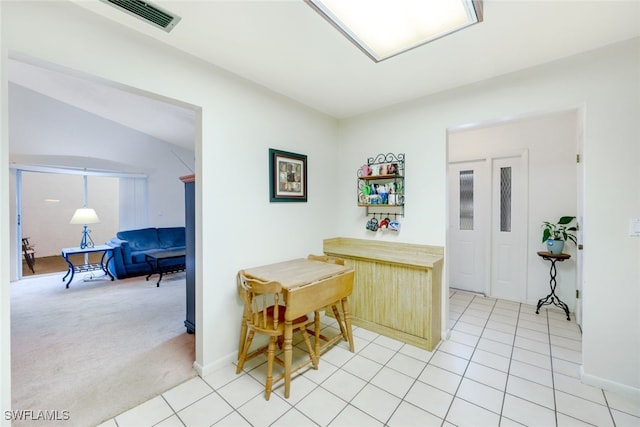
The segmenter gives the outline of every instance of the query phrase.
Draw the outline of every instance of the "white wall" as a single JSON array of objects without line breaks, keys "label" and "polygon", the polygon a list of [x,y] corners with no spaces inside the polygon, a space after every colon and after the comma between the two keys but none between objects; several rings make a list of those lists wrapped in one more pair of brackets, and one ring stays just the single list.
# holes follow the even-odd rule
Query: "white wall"
[{"label": "white wall", "polygon": [[[593,53],[344,121],[338,130],[333,120],[148,39],[66,3],[1,2],[2,47],[201,107],[202,131],[196,144],[197,243],[197,364],[205,372],[235,356],[241,308],[234,289],[237,269],[321,251],[323,238],[336,236],[370,237],[364,229],[364,211],[355,205],[355,171],[368,157],[381,152],[405,152],[407,156],[407,209],[402,231],[396,236],[376,237],[415,243],[445,245],[446,130],[464,124],[585,106],[585,162],[587,190],[585,200],[584,372],[588,380],[634,391],[640,388],[637,362],[640,358],[638,337],[629,337],[630,325],[638,325],[640,240],[626,236],[628,216],[640,216],[640,171],[635,164],[640,156],[638,81],[640,41],[625,43]],[[269,204],[267,152],[270,147],[309,155],[309,203]],[[0,145],[1,219],[0,261],[3,266],[0,287],[1,400],[5,408],[9,403],[9,285],[6,271],[8,223],[8,136],[4,128]],[[2,94],[2,124],[6,127],[7,114],[6,91]],[[622,197],[617,190],[621,184],[626,192]],[[2,68],[8,57],[3,49]]]},{"label": "white wall", "polygon": [[[500,153],[518,152],[527,149],[529,164],[527,230],[527,282],[525,302],[536,305],[538,300],[549,294],[549,263],[538,256],[537,251],[547,250],[545,244],[541,243],[542,233],[541,225],[543,221],[556,222],[562,215],[577,216],[577,193],[578,189],[576,168],[577,138],[577,110],[561,112],[456,130],[449,133],[448,144],[448,161],[482,158]],[[573,311],[575,307],[576,269],[576,245],[567,243],[563,252],[571,254],[573,259],[557,264],[558,282],[556,293]]]},{"label": "white wall", "polygon": [[[8,133],[8,127],[7,68],[6,60],[7,52],[3,39],[0,43],[0,198],[0,250],[0,412],[11,408],[11,372],[10,311],[10,290],[8,285],[10,274],[10,240],[16,236],[10,230],[10,221],[9,216],[11,203],[7,203],[10,179],[8,166],[9,162]],[[4,34],[4,11],[0,6],[0,35]],[[11,422],[2,417],[0,425],[5,426],[10,426]]]},{"label": "white wall", "polygon": [[[355,182],[355,170],[370,156],[380,152],[406,152],[406,215],[399,235],[379,234],[372,238],[424,244],[446,245],[446,130],[463,126],[584,107],[584,166],[585,172],[583,326],[583,378],[591,383],[636,393],[640,392],[640,336],[637,332],[640,324],[640,239],[628,236],[628,218],[640,216],[640,168],[636,165],[640,154],[640,86],[640,40],[636,39],[599,50],[528,70],[343,121],[340,127],[339,179],[343,182]],[[354,185],[344,186],[337,202],[342,220],[339,234],[350,237],[370,237],[364,226],[364,210],[355,206]]]},{"label": "white wall", "polygon": [[[204,372],[236,356],[241,305],[236,293],[236,273],[239,269],[322,251],[322,239],[335,235],[337,224],[334,214],[336,205],[334,193],[340,181],[326,168],[337,163],[337,126],[334,120],[257,86],[94,15],[82,8],[66,2],[2,2],[3,47],[22,55],[26,55],[201,107],[202,131],[197,133],[196,156],[197,252],[197,316],[196,355],[197,367]],[[308,155],[308,203],[269,203],[268,148],[275,148]],[[3,274],[1,286],[4,306],[8,298],[8,277]],[[10,338],[8,328],[3,328],[0,345],[4,349]],[[9,390],[3,377],[1,386],[5,405]],[[0,165],[2,176],[7,176],[7,155]],[[0,195],[5,202],[9,197],[8,189],[4,184]],[[9,321],[8,311],[1,312],[3,325]],[[8,355],[3,361],[3,374],[8,372]],[[8,139],[4,134],[2,149],[6,154]],[[3,229],[8,229],[8,220],[3,218]],[[106,147],[99,155],[109,156]],[[1,112],[4,120],[8,113],[6,108]],[[131,156],[145,155],[136,151]]]}]

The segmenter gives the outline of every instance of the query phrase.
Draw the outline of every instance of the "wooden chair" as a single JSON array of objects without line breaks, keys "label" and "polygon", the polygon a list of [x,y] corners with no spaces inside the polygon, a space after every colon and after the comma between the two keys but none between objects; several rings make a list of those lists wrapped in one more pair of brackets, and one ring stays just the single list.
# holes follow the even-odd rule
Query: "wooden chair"
[{"label": "wooden chair", "polygon": [[[239,362],[247,339],[248,325],[252,319],[252,315],[251,308],[245,303],[247,296],[247,292],[242,284],[243,280],[242,279],[243,275],[239,272],[237,275],[237,286],[238,294],[243,302],[244,306],[243,311],[243,315],[241,320],[241,324],[239,342],[237,359]],[[282,349],[283,337],[278,337],[278,345]],[[283,312],[287,308],[281,304],[279,309]]]},{"label": "wooden chair", "polygon": [[[267,374],[265,388],[265,399],[269,400],[273,385],[285,377],[284,372],[273,378],[273,363],[275,362],[284,368],[284,361],[275,354],[276,343],[281,344],[284,337],[284,324],[286,307],[279,303],[283,300],[281,283],[275,281],[265,282],[250,276],[240,270],[238,274],[239,284],[242,288],[245,302],[243,324],[241,334],[241,343],[239,349],[240,354],[236,371],[237,374],[241,372],[245,362],[263,354],[267,356]],[[309,322],[307,315],[294,319],[292,326],[294,332],[300,331],[309,353],[309,359],[292,368],[293,372],[311,363],[314,369],[317,369],[318,364],[316,355],[312,347],[306,327]],[[268,345],[259,348],[249,353],[250,346],[256,333],[265,335],[269,337]]]},{"label": "wooden chair", "polygon": [[35,274],[35,250],[33,246],[29,242],[29,238],[22,238],[22,249],[24,258],[30,270]]},{"label": "wooden chair", "polygon": [[[320,315],[319,310],[314,312],[314,325],[315,331],[309,331],[327,343],[322,348],[327,348],[338,340],[341,335],[343,340],[349,342],[350,351],[354,352],[354,346],[351,333],[348,333],[347,326],[342,317],[338,308],[338,304],[342,301],[336,301],[330,305],[331,309],[340,329],[340,335],[330,338],[318,333],[320,326]],[[345,265],[344,260],[340,258],[331,256],[309,254],[307,259],[312,260],[340,265]],[[315,339],[315,346],[316,356],[319,357],[321,349],[320,348],[319,340]]]}]

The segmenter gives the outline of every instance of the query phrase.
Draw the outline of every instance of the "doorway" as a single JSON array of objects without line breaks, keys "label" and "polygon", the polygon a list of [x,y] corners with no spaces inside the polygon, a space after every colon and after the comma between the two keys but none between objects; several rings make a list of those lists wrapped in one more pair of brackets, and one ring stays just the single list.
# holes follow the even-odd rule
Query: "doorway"
[{"label": "doorway", "polygon": [[[580,173],[576,173],[576,150],[580,151],[583,122],[581,108],[555,112],[450,129],[447,135],[447,279],[450,287],[534,305],[549,292],[549,267],[535,253],[546,250],[542,237],[542,223],[567,215],[580,216],[581,208],[579,200],[583,190]],[[579,308],[575,296],[581,265],[579,251],[572,244],[565,251],[572,255],[570,262],[564,263],[560,270],[561,283],[557,291],[561,300],[567,303],[572,311]],[[469,221],[473,217],[473,231]],[[468,229],[460,229],[461,224]]]},{"label": "doorway", "polygon": [[517,155],[503,155],[496,157],[449,163],[448,168],[449,196],[449,232],[448,241],[450,249],[449,266],[450,287],[503,299],[523,301],[526,294],[526,224],[527,178],[527,152]]},{"label": "doorway", "polygon": [[[198,150],[188,153],[181,147],[174,147],[160,140],[158,144],[154,139],[138,134],[134,136],[140,136],[141,144],[136,151],[128,149],[135,147],[130,146],[125,150],[119,148],[128,141],[127,136],[134,132],[130,129],[119,128],[114,131],[115,137],[109,138],[110,133],[104,130],[112,128],[113,124],[107,122],[105,126],[92,126],[86,123],[103,123],[105,119],[96,115],[92,115],[79,109],[60,104],[59,101],[37,94],[33,91],[29,91],[17,85],[12,85],[12,92],[9,97],[10,118],[15,121],[12,131],[19,129],[19,125],[32,125],[27,130],[44,133],[45,124],[52,125],[54,132],[49,132],[46,138],[23,138],[29,141],[41,141],[46,142],[51,140],[62,141],[59,145],[49,144],[43,144],[44,152],[38,152],[35,147],[29,151],[23,146],[19,146],[27,153],[16,155],[21,160],[15,164],[21,166],[34,164],[38,165],[47,164],[52,164],[78,168],[85,167],[102,171],[122,171],[122,174],[139,175],[138,171],[158,171],[153,177],[155,183],[148,185],[152,190],[165,189],[174,183],[181,189],[176,200],[182,200],[184,196],[183,184],[179,180],[179,176],[185,174],[185,168],[196,169],[190,162],[192,155],[198,156]],[[137,201],[143,200],[147,202],[146,184],[143,192],[139,190],[141,186],[131,185],[132,194],[137,197],[126,197],[121,190],[126,186],[122,181],[138,181],[135,179],[120,179],[119,191],[120,199],[112,203],[111,207],[120,207],[114,211],[114,221],[121,220],[107,232],[106,237],[97,236],[98,230],[96,225],[94,231],[94,241],[104,241],[110,239],[120,227],[127,227],[129,223],[135,225],[139,223],[149,221],[146,209],[144,213],[128,219],[121,215],[122,210],[133,212],[132,206],[138,207]],[[197,343],[194,335],[186,333],[183,324],[183,316],[178,322],[174,322],[171,326],[180,339],[187,337],[186,345],[176,339],[171,339],[163,342],[167,347],[172,346],[176,349],[175,354],[179,353],[191,360],[182,360],[180,366],[186,366],[191,372],[196,352]],[[184,213],[183,208],[180,208],[181,204],[175,204],[176,208],[170,211],[156,200],[163,199],[171,200],[170,194],[163,194],[162,198],[150,198],[152,208],[156,207],[152,212],[157,214],[160,219],[156,219],[158,226],[173,225],[170,221],[176,221],[179,215],[174,212]],[[42,102],[50,107],[55,103],[59,108],[40,108],[21,109],[14,107],[12,101],[16,100],[18,96],[28,96],[29,104]],[[89,283],[64,291],[68,294],[75,291],[79,294],[88,295],[90,290],[98,289],[100,284]],[[73,240],[64,246],[77,246],[81,238],[81,229],[73,226],[72,231],[63,233]],[[201,121],[197,116],[202,113],[194,109],[189,109],[176,103],[176,109],[185,110],[193,120],[197,127],[201,126]],[[135,159],[145,159],[149,163],[153,163],[154,169],[134,166],[128,162]],[[55,115],[57,120],[41,120],[33,115],[37,113],[50,116]],[[136,309],[128,310],[116,305],[111,305],[105,309],[113,311],[120,308],[124,311],[135,313]],[[122,160],[110,158],[112,153],[125,153],[126,158]],[[124,281],[119,283],[111,283],[101,287],[118,291],[115,285],[125,284]],[[78,191],[80,198],[73,203],[73,209],[82,206],[82,192]],[[19,241],[16,237],[22,235],[12,227],[12,242]],[[69,212],[61,220],[67,225],[73,212]],[[64,134],[67,129],[74,129],[65,137],[56,138],[59,133]],[[100,215],[100,219],[104,222],[105,210],[97,210]],[[139,298],[130,300],[133,304],[147,301]],[[63,358],[65,354],[58,352],[56,356],[48,359]],[[21,251],[13,251],[13,257],[17,253],[19,262],[21,257]],[[131,91],[132,95],[141,96],[140,90]],[[186,114],[180,117],[185,123],[189,123]],[[90,201],[92,204],[102,197],[92,197]],[[167,327],[160,327],[153,330],[168,331]],[[149,364],[150,367],[164,368],[160,364],[156,365]],[[49,160],[55,160],[61,158],[61,162],[49,163]],[[194,143],[197,147],[201,142],[198,137]],[[116,85],[112,90],[123,89],[120,85]],[[89,80],[98,80],[88,76],[81,76]],[[18,311],[16,305],[11,307],[14,313]],[[17,211],[12,201],[12,213]],[[144,148],[150,148],[144,155],[140,154],[144,152]],[[68,114],[74,116],[71,118],[61,116]],[[202,130],[198,129],[193,133],[200,134]],[[51,153],[45,152],[54,149],[58,151]],[[184,297],[184,290],[177,298]],[[109,82],[101,82],[106,86],[110,86]],[[15,178],[16,174],[12,172],[11,179]],[[160,373],[157,378],[166,378]],[[78,122],[86,126],[75,126]],[[12,268],[19,263],[12,262]],[[19,322],[7,327],[15,327]],[[33,126],[32,123],[39,123],[39,126]],[[197,163],[198,159],[194,157],[193,162]],[[87,317],[98,318],[92,314]],[[96,135],[84,135],[92,132]],[[93,157],[94,153],[101,158]],[[81,89],[76,93],[84,93]],[[188,159],[187,164],[182,159]],[[19,141],[19,137],[12,140]],[[55,289],[51,285],[48,289]],[[126,224],[122,220],[127,219]],[[76,356],[80,353],[75,351]],[[22,136],[19,132],[15,134]],[[100,301],[96,297],[95,301]],[[13,345],[14,350],[17,345]],[[35,162],[31,163],[32,158]],[[164,102],[170,102],[163,99]],[[176,306],[175,302],[172,306]]]}]

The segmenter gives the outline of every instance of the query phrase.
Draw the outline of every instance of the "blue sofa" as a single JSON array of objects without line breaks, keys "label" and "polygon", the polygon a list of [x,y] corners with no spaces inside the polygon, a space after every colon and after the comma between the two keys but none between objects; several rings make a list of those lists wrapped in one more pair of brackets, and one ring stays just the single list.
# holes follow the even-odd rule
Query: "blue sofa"
[{"label": "blue sofa", "polygon": [[[147,275],[151,273],[152,267],[146,260],[146,254],[157,252],[185,249],[185,227],[169,227],[165,228],[148,228],[133,230],[119,231],[114,238],[105,243],[113,248],[113,255],[108,264],[109,271],[118,279],[136,276]],[[169,260],[178,264],[184,264],[184,259]]]}]

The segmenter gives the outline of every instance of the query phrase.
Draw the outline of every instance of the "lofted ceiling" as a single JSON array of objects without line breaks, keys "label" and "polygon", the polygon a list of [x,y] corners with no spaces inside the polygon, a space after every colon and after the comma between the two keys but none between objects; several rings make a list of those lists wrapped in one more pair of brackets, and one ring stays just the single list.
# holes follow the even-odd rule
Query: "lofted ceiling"
[{"label": "lofted ceiling", "polygon": [[[100,1],[75,0],[77,5],[197,57],[335,118],[341,119],[545,63],[635,37],[640,36],[640,2],[633,0],[613,1],[573,0],[563,1],[485,0],[483,6],[484,21],[468,28],[379,63],[375,63],[337,31],[302,0],[229,0],[181,1],[153,0],[155,4],[183,18],[171,32],[167,33]],[[113,89],[100,91],[106,105],[124,100],[109,100],[109,94],[123,98]],[[177,135],[161,135],[161,139],[172,142],[181,140]],[[163,114],[180,116],[181,112],[170,106]],[[116,121],[115,112],[97,111]],[[150,100],[157,115],[161,107],[156,100]],[[55,97],[65,97],[61,87]],[[27,88],[36,83],[22,81]],[[131,111],[121,107],[124,117]],[[101,108],[84,105],[88,110]],[[164,121],[170,124],[173,118]]]}]

